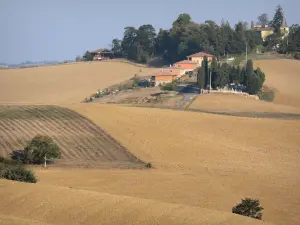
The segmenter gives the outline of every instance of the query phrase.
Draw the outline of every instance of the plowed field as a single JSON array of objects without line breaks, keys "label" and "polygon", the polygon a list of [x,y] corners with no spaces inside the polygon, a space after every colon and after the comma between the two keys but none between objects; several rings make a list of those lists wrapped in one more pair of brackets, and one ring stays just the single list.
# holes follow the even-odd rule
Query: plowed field
[{"label": "plowed field", "polygon": [[128,165],[136,163],[138,160],[122,146],[118,143],[104,131],[94,123],[74,111],[64,108],[56,106],[29,106],[25,105],[21,106],[11,105],[2,106],[0,108],[0,155],[8,156],[14,150],[23,149],[26,142],[38,134],[47,135],[53,138],[56,143],[60,146],[62,153],[62,159],[60,163],[66,164],[73,163],[71,164],[87,165],[91,164],[94,165],[107,163],[111,166],[121,164]]}]

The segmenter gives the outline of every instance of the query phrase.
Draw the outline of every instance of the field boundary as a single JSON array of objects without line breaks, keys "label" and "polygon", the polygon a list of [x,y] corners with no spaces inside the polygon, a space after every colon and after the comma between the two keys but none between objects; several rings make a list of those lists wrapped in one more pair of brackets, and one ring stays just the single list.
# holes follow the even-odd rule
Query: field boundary
[{"label": "field boundary", "polygon": [[279,113],[273,112],[275,113],[261,112],[263,113],[257,112],[222,112],[206,110],[199,109],[183,108],[177,108],[163,107],[159,107],[144,105],[130,105],[114,104],[117,105],[127,107],[132,107],[149,108],[153,108],[171,110],[177,111],[194,112],[209,114],[238,117],[249,118],[256,118],[275,119],[296,120],[300,119],[300,114],[288,113]]}]

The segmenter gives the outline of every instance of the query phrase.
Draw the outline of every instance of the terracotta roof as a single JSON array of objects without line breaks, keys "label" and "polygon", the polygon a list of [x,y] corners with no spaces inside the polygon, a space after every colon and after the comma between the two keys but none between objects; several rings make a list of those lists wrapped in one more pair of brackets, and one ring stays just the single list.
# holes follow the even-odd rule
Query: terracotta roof
[{"label": "terracotta roof", "polygon": [[150,76],[178,76],[176,74],[166,71],[160,71],[158,72],[154,73]]},{"label": "terracotta roof", "polygon": [[185,60],[177,62],[174,64],[196,64],[198,63],[188,60]]},{"label": "terracotta roof", "polygon": [[203,52],[199,52],[197,53],[196,53],[192,55],[186,56],[189,57],[205,57],[203,56],[211,57],[215,57],[213,55]]},{"label": "terracotta roof", "polygon": [[182,68],[173,66],[171,67],[163,68],[163,70],[184,70]]}]

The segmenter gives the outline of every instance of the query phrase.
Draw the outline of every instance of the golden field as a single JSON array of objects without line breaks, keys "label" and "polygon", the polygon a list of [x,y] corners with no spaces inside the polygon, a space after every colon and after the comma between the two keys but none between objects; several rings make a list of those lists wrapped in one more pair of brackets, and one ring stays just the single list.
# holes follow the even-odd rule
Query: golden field
[{"label": "golden field", "polygon": [[[55,103],[74,111],[96,124],[139,159],[153,164],[153,169],[91,169],[56,167],[45,169],[33,167],[40,182],[36,184],[28,184],[4,180],[0,180],[0,224],[148,224],[283,224],[299,224],[300,198],[299,194],[300,184],[300,138],[300,120],[267,119],[234,117],[193,112],[94,104],[74,104],[66,99]],[[249,99],[223,98],[224,104],[219,103],[218,97],[210,95],[204,106],[211,101],[218,103],[207,105],[208,109],[221,110],[229,110],[232,106],[236,106],[236,111],[242,112],[246,110],[253,112],[261,111],[297,113],[298,107],[295,101],[299,96],[297,91],[289,90],[289,94],[283,95],[291,100],[285,102],[278,102],[277,94],[274,103],[267,103]],[[264,208],[263,222],[232,214],[231,209],[244,197],[258,198]],[[267,74],[267,85],[273,84],[279,94],[288,92],[281,84],[275,84],[281,80],[270,78],[280,70],[270,70]],[[261,68],[269,66],[272,61],[259,61]],[[40,103],[29,98],[23,102]],[[193,104],[204,96],[200,96]],[[102,78],[108,82],[109,78]],[[15,97],[14,103],[19,100]],[[70,94],[67,90],[65,96]]]},{"label": "golden field", "polygon": [[265,85],[275,91],[275,97],[273,102],[267,102],[256,100],[252,98],[245,98],[247,97],[231,94],[222,94],[216,93],[208,95],[201,95],[196,98],[190,106],[191,109],[197,109],[214,112],[239,113],[267,113],[290,114],[300,114],[300,90],[299,86],[300,80],[300,61],[292,60],[259,60],[254,62],[254,67],[260,67],[266,75]]},{"label": "golden field", "polygon": [[273,102],[267,102],[251,98],[236,94],[228,93],[211,93],[213,94],[203,95],[197,96],[196,98],[188,108],[198,110],[196,109],[204,110],[210,112],[215,112],[238,113],[263,113],[296,114],[300,114],[300,107],[298,107],[287,105],[277,104]]},{"label": "golden field", "polygon": [[134,76],[134,74],[146,75],[158,69],[142,68],[127,63],[113,62],[86,62],[70,64],[18,69],[0,69],[0,103],[10,103],[47,104],[78,103],[96,92],[100,88],[105,88],[111,85],[121,82]]},{"label": "golden field", "polygon": [[300,80],[300,61],[294,60],[259,60],[254,62],[254,66],[259,67],[266,73],[266,80],[265,85],[271,88],[275,88],[275,96],[274,103],[297,107],[300,107],[300,90],[299,86]]}]

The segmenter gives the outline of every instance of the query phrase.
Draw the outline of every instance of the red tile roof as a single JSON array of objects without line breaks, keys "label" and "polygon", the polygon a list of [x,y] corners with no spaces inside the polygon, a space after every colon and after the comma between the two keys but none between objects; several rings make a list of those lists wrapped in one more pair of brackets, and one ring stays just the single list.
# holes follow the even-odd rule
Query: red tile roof
[{"label": "red tile roof", "polygon": [[176,74],[166,71],[158,71],[160,72],[153,73],[152,76],[178,76]]},{"label": "red tile roof", "polygon": [[182,68],[173,66],[171,67],[163,68],[163,70],[184,70]]},{"label": "red tile roof", "polygon": [[185,60],[177,62],[174,64],[196,64],[198,63],[188,60]]},{"label": "red tile roof", "polygon": [[211,57],[215,57],[213,55],[203,52],[199,52],[192,55],[186,57],[205,57],[203,56]]}]

